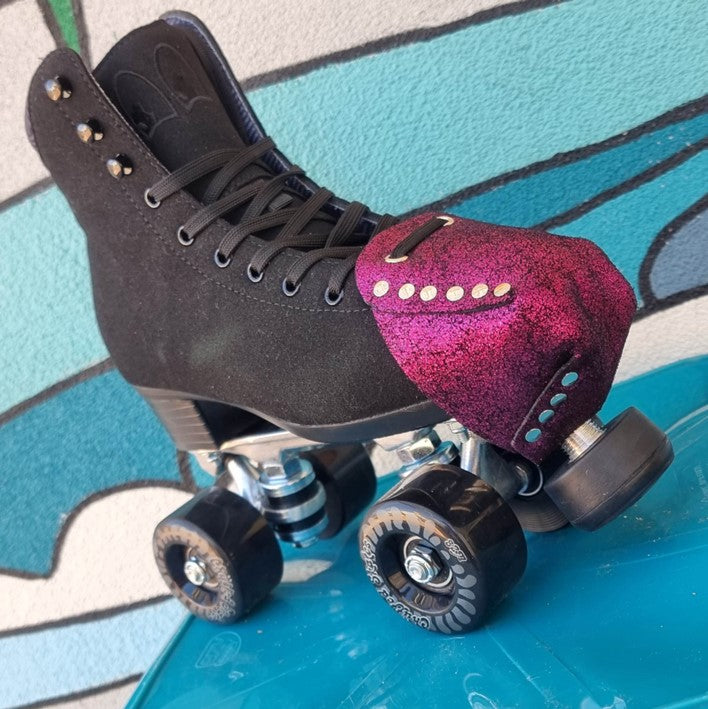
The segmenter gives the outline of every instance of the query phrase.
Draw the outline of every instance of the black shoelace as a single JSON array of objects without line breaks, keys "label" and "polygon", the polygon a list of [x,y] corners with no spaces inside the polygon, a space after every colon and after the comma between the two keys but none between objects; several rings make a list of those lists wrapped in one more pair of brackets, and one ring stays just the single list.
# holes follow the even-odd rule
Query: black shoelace
[{"label": "black shoelace", "polygon": [[[236,250],[249,236],[280,227],[276,235],[256,252],[247,268],[248,277],[254,282],[260,281],[268,264],[285,249],[292,248],[302,252],[287,272],[282,284],[283,292],[290,297],[298,292],[303,278],[314,265],[324,259],[336,259],[341,262],[332,269],[325,293],[325,301],[334,306],[342,299],[345,281],[353,269],[362,246],[352,243],[367,207],[359,202],[351,202],[338,217],[321,211],[334,194],[321,187],[295,207],[287,207],[294,197],[303,198],[288,187],[288,180],[296,176],[304,176],[304,172],[297,166],[271,178],[259,176],[222,197],[233,179],[275,147],[271,139],[265,138],[243,150],[227,149],[217,150],[194,160],[163,178],[145,191],[145,201],[152,208],[158,208],[162,201],[199,179],[214,173],[202,198],[205,206],[177,229],[177,240],[184,246],[190,246],[202,231],[222,216],[248,204],[240,221],[225,234],[214,253],[214,262],[221,268],[228,267]],[[327,234],[302,233],[314,219],[331,223],[332,227]],[[397,221],[393,216],[386,214],[381,217],[372,235],[384,230]]]}]

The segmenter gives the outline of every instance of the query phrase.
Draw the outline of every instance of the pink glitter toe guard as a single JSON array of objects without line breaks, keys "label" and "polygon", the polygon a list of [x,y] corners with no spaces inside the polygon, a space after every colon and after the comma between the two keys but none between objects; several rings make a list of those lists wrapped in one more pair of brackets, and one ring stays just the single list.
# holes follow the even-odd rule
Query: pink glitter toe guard
[{"label": "pink glitter toe guard", "polygon": [[403,222],[377,235],[363,250],[357,262],[356,277],[361,295],[371,307],[384,340],[401,368],[426,396],[468,428],[493,443],[539,463],[557,448],[566,436],[600,409],[609,390],[637,303],[630,285],[597,246],[585,239],[562,237],[542,232],[488,224],[457,217],[416,246],[402,262],[390,263],[384,260],[396,246],[417,227],[439,214],[426,213]]}]

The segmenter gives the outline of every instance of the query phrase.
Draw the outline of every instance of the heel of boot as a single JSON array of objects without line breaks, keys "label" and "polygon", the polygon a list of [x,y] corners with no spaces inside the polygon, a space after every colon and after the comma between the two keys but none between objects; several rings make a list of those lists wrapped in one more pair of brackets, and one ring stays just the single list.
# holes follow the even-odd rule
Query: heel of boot
[{"label": "heel of boot", "polygon": [[196,401],[186,398],[182,398],[177,394],[170,392],[142,387],[136,387],[137,391],[147,400],[167,430],[179,450],[187,451],[214,450],[218,449],[218,443],[205,417]]}]

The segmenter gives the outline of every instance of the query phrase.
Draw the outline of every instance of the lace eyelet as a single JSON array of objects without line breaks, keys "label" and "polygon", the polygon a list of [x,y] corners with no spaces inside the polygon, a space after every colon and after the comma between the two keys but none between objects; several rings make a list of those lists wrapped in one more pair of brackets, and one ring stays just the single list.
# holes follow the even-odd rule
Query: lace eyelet
[{"label": "lace eyelet", "polygon": [[231,261],[231,257],[224,257],[218,249],[218,247],[214,253],[214,261],[216,265],[220,268],[225,268],[230,265]]},{"label": "lace eyelet", "polygon": [[161,204],[161,200],[155,199],[150,193],[150,188],[147,188],[144,193],[144,201],[150,208],[154,209],[158,208]]},{"label": "lace eyelet", "polygon": [[344,296],[344,291],[337,292],[336,297],[332,297],[329,287],[325,292],[324,298],[326,303],[330,306],[334,306],[341,302]]},{"label": "lace eyelet", "polygon": [[256,283],[260,282],[263,278],[263,271],[257,271],[250,263],[247,267],[246,272],[248,277],[251,282]]},{"label": "lace eyelet", "polygon": [[184,226],[180,226],[177,230],[177,239],[180,244],[186,247],[191,245],[194,241],[194,237],[189,236],[184,228]]},{"label": "lace eyelet", "polygon": [[299,291],[301,283],[298,283],[293,285],[289,284],[285,278],[282,283],[282,291],[286,296],[291,297],[295,295]]}]

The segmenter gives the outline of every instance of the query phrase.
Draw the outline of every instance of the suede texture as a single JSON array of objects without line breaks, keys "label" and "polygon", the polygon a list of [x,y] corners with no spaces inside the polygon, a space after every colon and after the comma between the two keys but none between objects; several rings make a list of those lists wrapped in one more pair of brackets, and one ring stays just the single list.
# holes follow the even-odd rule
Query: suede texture
[{"label": "suede texture", "polygon": [[[212,255],[229,226],[221,220],[204,230],[190,248],[179,245],[175,230],[202,206],[185,190],[169,198],[156,210],[145,205],[144,191],[167,173],[164,167],[122,117],[72,50],[60,48],[48,56],[38,69],[30,87],[28,110],[32,133],[42,159],[67,198],[87,236],[95,307],[102,336],[119,370],[131,384],[183,393],[191,398],[221,401],[260,413],[263,417],[300,426],[327,426],[358,421],[426,402],[426,398],[399,368],[381,338],[368,306],[363,302],[351,277],[338,306],[328,306],[323,298],[331,269],[337,262],[320,262],[308,272],[297,295],[288,298],[280,288],[286,272],[298,254],[288,249],[270,263],[261,282],[251,283],[245,269],[262,241],[252,237],[237,250],[229,268],[218,269]],[[105,134],[100,142],[84,144],[77,138],[75,125],[90,118],[99,121]],[[72,96],[54,103],[46,97],[43,82],[58,75],[71,84]],[[119,153],[130,158],[133,173],[116,180],[107,172],[105,161]],[[429,405],[430,424],[442,418],[440,410]]]},{"label": "suede texture", "polygon": [[441,215],[429,213],[404,221],[373,237],[357,261],[357,283],[364,298],[369,302],[389,348],[404,371],[432,400],[476,433],[496,444],[540,463],[577,427],[600,410],[611,385],[637,303],[629,284],[598,247],[586,240],[456,218],[430,235],[399,262],[389,263],[386,258],[414,229]]}]

